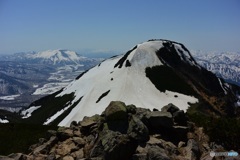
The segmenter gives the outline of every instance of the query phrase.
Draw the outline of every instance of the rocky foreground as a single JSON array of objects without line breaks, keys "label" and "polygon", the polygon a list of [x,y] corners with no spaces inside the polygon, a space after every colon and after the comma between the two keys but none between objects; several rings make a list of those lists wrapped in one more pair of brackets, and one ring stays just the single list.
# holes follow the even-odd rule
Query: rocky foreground
[{"label": "rocky foreground", "polygon": [[[0,157],[0,160],[56,160],[72,160],[76,159],[89,160],[101,160],[103,159],[110,160],[188,160],[202,159],[207,160],[213,159],[210,155],[210,151],[225,151],[222,147],[214,143],[210,143],[208,136],[203,132],[203,128],[196,127],[193,123],[189,122],[184,112],[172,104],[170,104],[162,108],[161,111],[156,110],[152,111],[148,109],[138,108],[133,105],[129,105],[127,106],[122,102],[115,101],[110,103],[109,105],[101,115],[95,115],[91,117],[86,117],[78,123],[74,121],[72,122],[70,127],[60,127],[57,131],[49,130],[46,137],[39,139],[39,143],[35,144],[30,147],[31,153],[27,155],[22,153],[15,153],[5,157],[4,156]],[[213,158],[215,159],[224,157]]]}]

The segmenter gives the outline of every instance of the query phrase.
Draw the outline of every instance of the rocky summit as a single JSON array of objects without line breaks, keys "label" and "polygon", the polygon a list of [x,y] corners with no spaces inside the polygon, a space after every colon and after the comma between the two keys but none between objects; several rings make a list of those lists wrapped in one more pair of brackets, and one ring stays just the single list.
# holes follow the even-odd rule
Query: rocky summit
[{"label": "rocky summit", "polygon": [[201,159],[210,160],[214,158],[209,155],[212,150],[219,151],[224,151],[223,147],[215,144],[214,142],[210,142],[209,137],[204,133],[203,128],[196,127],[194,123],[188,121],[186,114],[176,106],[172,104],[164,106],[160,111],[156,109],[151,110],[143,108],[139,108],[133,105],[125,105],[125,103],[118,101],[112,101],[101,115],[95,115],[91,117],[85,117],[79,122],[73,121],[69,127],[59,127],[57,131],[49,130],[45,138],[40,138],[38,143],[30,146],[30,154],[16,153],[0,157],[0,160],[56,160],[75,160],[73,159],[92,160],[169,160],[173,159],[178,160],[194,160]]}]

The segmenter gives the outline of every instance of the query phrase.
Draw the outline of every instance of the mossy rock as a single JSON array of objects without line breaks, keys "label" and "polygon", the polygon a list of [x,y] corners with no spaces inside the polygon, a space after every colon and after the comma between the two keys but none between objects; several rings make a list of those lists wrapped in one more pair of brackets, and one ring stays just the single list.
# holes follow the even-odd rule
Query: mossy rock
[{"label": "mossy rock", "polygon": [[106,109],[105,112],[105,117],[108,122],[110,121],[114,121],[125,120],[127,119],[127,111],[125,103],[118,101],[112,101]]}]

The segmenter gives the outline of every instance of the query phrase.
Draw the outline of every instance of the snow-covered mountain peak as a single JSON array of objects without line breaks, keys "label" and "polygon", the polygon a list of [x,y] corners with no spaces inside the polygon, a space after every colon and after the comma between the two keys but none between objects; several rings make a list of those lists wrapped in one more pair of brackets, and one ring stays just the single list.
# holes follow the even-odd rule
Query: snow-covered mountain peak
[{"label": "snow-covered mountain peak", "polygon": [[133,104],[151,109],[156,108],[160,108],[169,103],[172,103],[181,107],[181,109],[185,110],[189,107],[189,103],[196,103],[198,100],[190,95],[183,94],[173,89],[168,89],[169,86],[159,92],[154,83],[154,79],[151,74],[156,75],[158,74],[153,67],[168,66],[174,67],[183,63],[190,66],[195,66],[199,67],[191,56],[188,50],[181,44],[175,42],[164,40],[152,40],[137,45],[130,50],[126,54],[107,59],[100,64],[79,77],[71,83],[59,94],[55,97],[62,97],[62,96],[74,93],[74,100],[70,103],[75,104],[81,99],[80,101],[72,111],[59,125],[68,125],[73,120],[81,119],[85,116],[89,116],[103,111],[110,101],[115,100],[119,100],[129,104]]},{"label": "snow-covered mountain peak", "polygon": [[85,58],[86,57],[79,56],[76,52],[67,50],[46,50],[48,51],[39,52],[35,54],[30,54],[29,53],[28,58],[39,59],[43,59],[45,61],[51,61],[55,64],[65,62],[72,62],[76,63],[80,60]]},{"label": "snow-covered mountain peak", "polygon": [[[185,46],[179,43],[167,40],[150,40],[137,45],[125,54],[119,63],[118,63],[114,66],[120,68],[124,65],[126,66],[140,67],[145,69],[147,67],[151,67],[161,65],[163,65],[163,63],[167,63],[164,59],[168,57],[174,57],[179,60],[180,60],[185,63],[188,63],[192,65],[198,66],[198,65],[193,58],[190,53],[186,48]],[[123,63],[124,60],[124,64]]]}]

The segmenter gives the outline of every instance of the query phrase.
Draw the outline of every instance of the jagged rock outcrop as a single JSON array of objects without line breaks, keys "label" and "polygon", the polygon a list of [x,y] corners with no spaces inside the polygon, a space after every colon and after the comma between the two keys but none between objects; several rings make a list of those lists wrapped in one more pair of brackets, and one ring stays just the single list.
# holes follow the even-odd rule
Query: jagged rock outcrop
[{"label": "jagged rock outcrop", "polygon": [[80,122],[73,121],[70,127],[61,127],[56,131],[48,131],[46,138],[41,138],[38,144],[35,144],[30,147],[31,153],[27,154],[19,153],[14,154],[4,157],[0,157],[0,160],[45,160],[43,159],[52,160],[72,160],[77,159],[88,160],[86,159],[99,160],[103,159],[110,160],[172,160],[170,159],[183,160],[212,159],[209,154],[212,149],[221,148],[216,145],[210,145],[208,136],[203,132],[203,128],[198,128],[192,123],[187,121],[185,113],[180,110],[175,106],[171,104],[167,106],[163,107],[162,111],[155,110],[151,111],[148,109],[138,108],[133,105],[126,106],[123,102],[112,102],[101,115],[95,115],[91,117],[86,117]]}]

